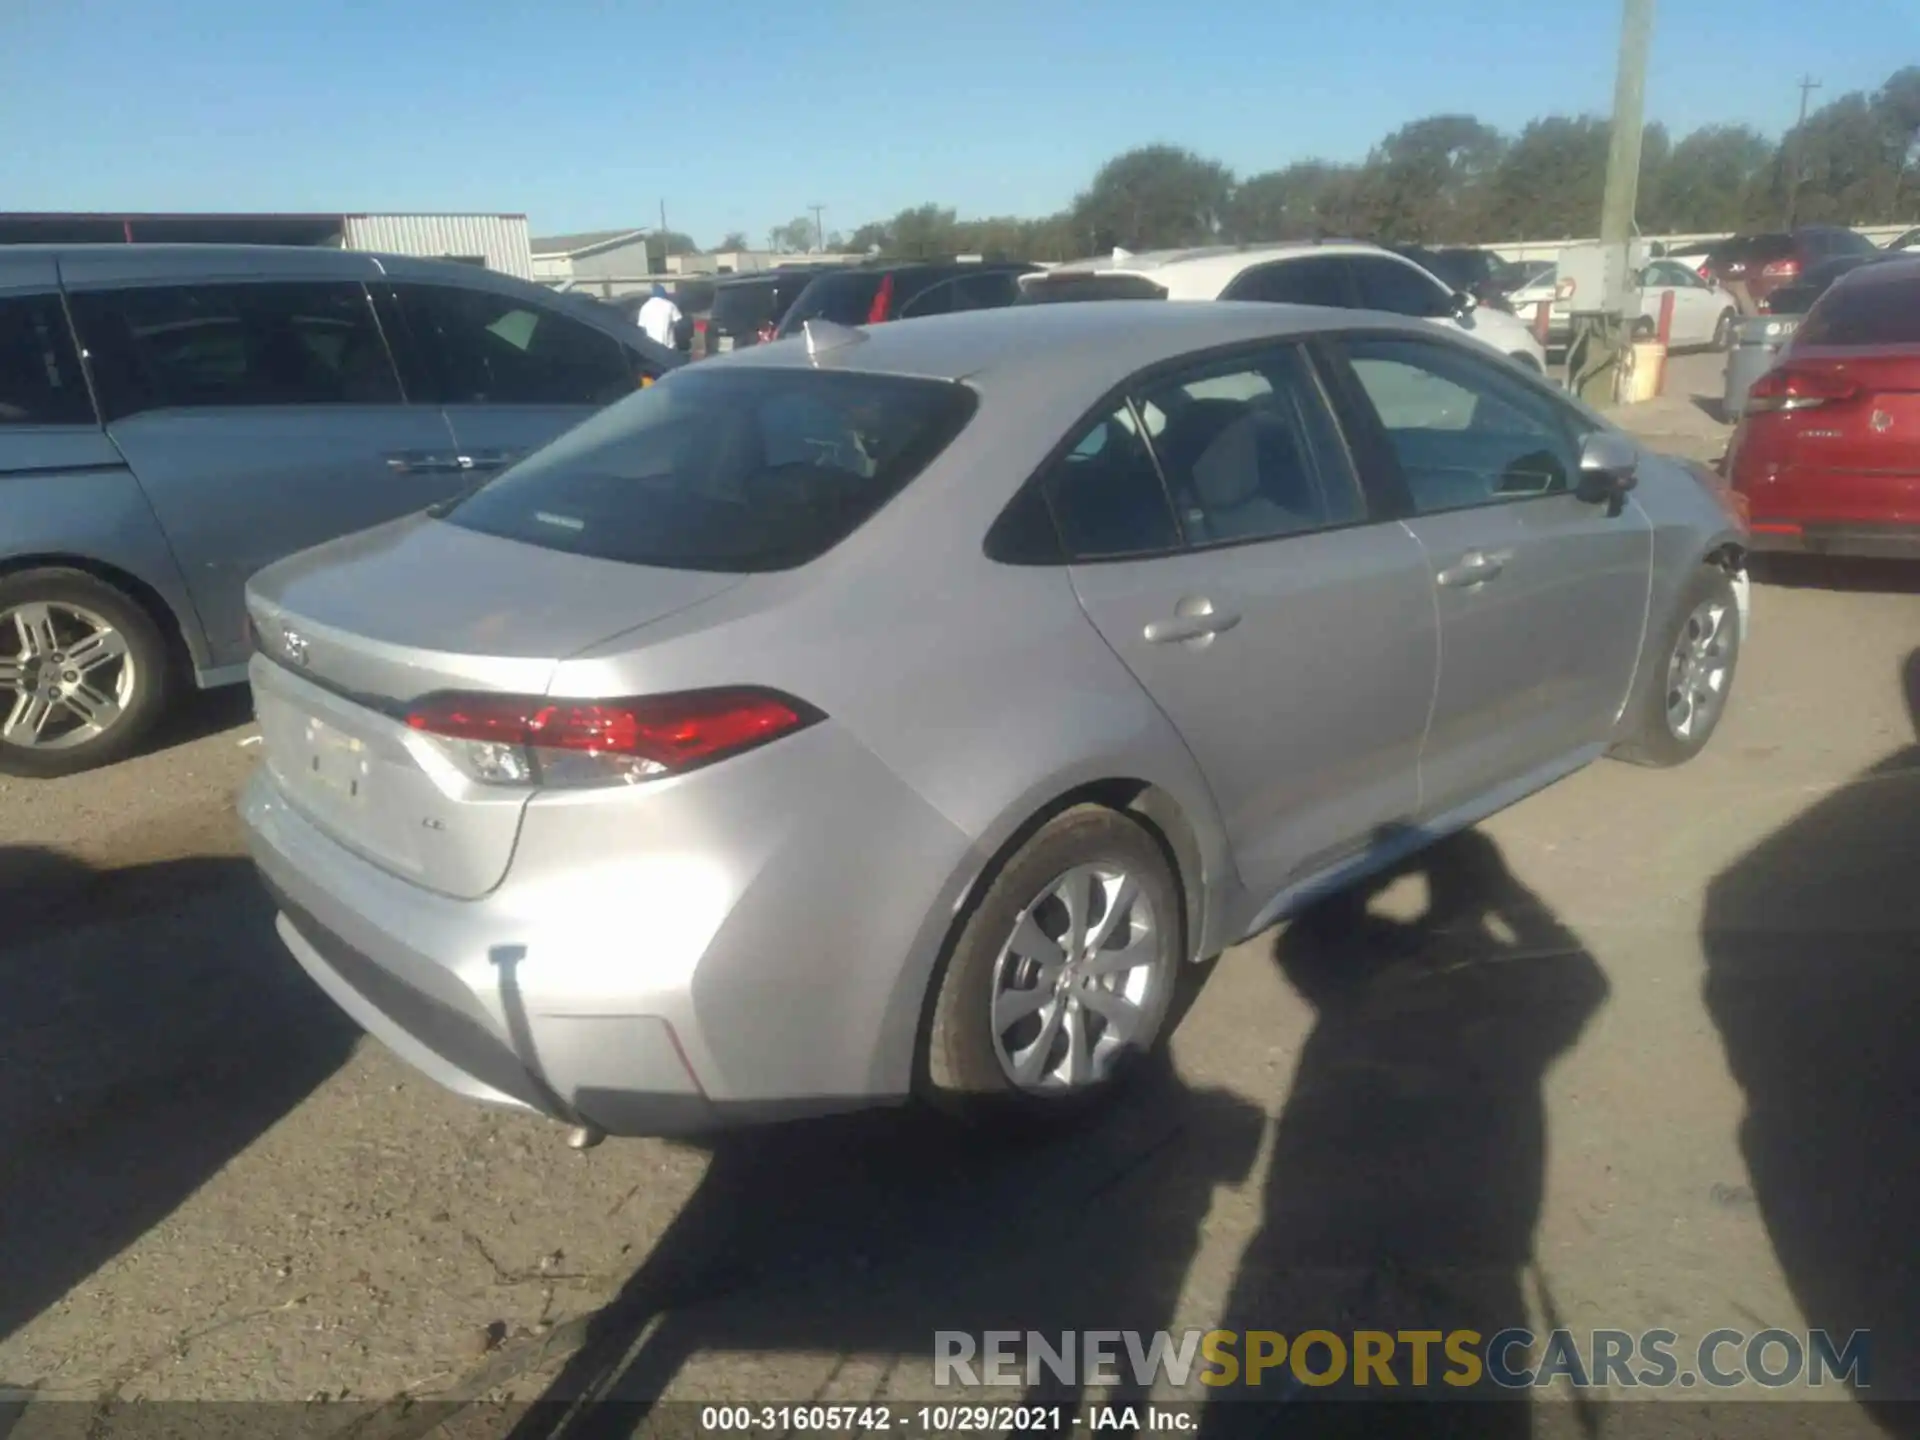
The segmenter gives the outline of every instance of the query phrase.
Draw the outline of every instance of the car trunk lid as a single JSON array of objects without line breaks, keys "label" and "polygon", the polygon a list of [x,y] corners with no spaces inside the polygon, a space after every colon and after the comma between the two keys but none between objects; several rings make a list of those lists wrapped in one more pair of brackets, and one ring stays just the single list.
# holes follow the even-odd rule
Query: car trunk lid
[{"label": "car trunk lid", "polygon": [[409,710],[423,696],[444,690],[542,696],[560,662],[583,649],[701,602],[742,582],[739,575],[643,567],[549,550],[420,517],[330,543],[262,571],[248,588],[248,606],[258,648],[250,669],[267,764],[288,799],[328,836],[379,867],[443,894],[470,899],[491,890],[506,873],[529,790],[479,784],[406,723]]}]

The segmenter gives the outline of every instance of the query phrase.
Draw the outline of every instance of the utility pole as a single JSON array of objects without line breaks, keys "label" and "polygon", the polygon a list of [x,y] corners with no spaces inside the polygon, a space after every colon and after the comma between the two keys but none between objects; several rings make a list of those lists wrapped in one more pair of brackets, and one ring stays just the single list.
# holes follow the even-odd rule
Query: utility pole
[{"label": "utility pole", "polygon": [[1599,241],[1605,252],[1605,283],[1598,305],[1574,317],[1574,334],[1568,350],[1568,387],[1590,401],[1611,402],[1616,377],[1627,355],[1631,323],[1627,310],[1636,288],[1630,262],[1642,144],[1645,82],[1653,20],[1653,0],[1624,0]]},{"label": "utility pole", "polygon": [[1804,138],[1798,133],[1806,121],[1810,92],[1822,87],[1822,83],[1803,73],[1798,85],[1800,92],[1799,114],[1794,136],[1790,161],[1792,169],[1788,179],[1788,199],[1785,228],[1793,230],[1797,217],[1797,201],[1802,178],[1801,148]]},{"label": "utility pole", "polygon": [[808,207],[814,215],[816,226],[816,246],[817,250],[824,252],[825,248],[824,227],[822,218],[825,206],[817,203]]}]

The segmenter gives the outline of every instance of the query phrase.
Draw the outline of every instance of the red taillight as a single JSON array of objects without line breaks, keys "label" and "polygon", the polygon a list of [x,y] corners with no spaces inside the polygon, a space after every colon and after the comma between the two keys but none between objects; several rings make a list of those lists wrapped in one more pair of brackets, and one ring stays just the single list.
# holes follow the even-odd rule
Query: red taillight
[{"label": "red taillight", "polygon": [[685,771],[743,752],[811,724],[823,717],[803,702],[767,689],[739,687],[600,701],[471,693],[442,693],[423,698],[407,714],[407,726],[420,733],[480,748],[464,757],[469,774],[488,783],[572,785],[636,781]]},{"label": "red taillight", "polygon": [[894,278],[891,273],[883,276],[870,308],[866,323],[873,324],[883,323],[889,318],[894,292]]},{"label": "red taillight", "polygon": [[703,318],[696,318],[694,322],[694,329],[695,333],[703,336],[707,333],[708,325],[707,319]]},{"label": "red taillight", "polygon": [[1797,277],[1800,271],[1798,260],[1790,258],[1769,263],[1764,266],[1761,273],[1765,277],[1784,279]]},{"label": "red taillight", "polygon": [[1754,383],[1748,394],[1746,408],[1749,413],[1770,413],[1803,411],[1850,399],[1858,394],[1858,386],[1844,376],[1832,372],[1783,366],[1767,373]]},{"label": "red taillight", "polygon": [[1697,275],[1703,280],[1711,280],[1712,276],[1708,265],[1702,264],[1696,268]]}]

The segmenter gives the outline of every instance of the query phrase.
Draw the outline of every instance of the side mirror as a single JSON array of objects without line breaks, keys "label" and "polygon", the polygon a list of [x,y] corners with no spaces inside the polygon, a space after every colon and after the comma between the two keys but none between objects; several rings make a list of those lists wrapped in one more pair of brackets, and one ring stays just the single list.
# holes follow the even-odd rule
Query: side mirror
[{"label": "side mirror", "polygon": [[1617,511],[1625,496],[1637,483],[1638,448],[1630,439],[1616,432],[1603,430],[1589,434],[1582,446],[1575,495],[1586,503],[1611,505]]}]

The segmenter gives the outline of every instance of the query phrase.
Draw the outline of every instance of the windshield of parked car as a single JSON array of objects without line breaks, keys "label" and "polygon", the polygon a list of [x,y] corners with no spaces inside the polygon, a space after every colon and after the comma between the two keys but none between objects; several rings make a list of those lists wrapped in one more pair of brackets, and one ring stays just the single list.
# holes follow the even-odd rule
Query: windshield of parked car
[{"label": "windshield of parked car", "polygon": [[1858,284],[1836,284],[1821,296],[1797,331],[1796,346],[1843,346],[1920,345],[1920,272],[1908,279]]},{"label": "windshield of parked car", "polygon": [[746,572],[786,569],[816,558],[851,534],[949,444],[974,412],[974,392],[954,382],[799,369],[690,367],[608,409],[506,472],[442,516],[467,529],[569,553],[667,568]]}]

